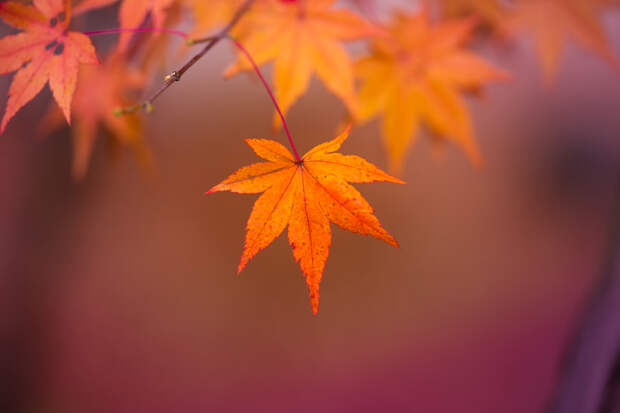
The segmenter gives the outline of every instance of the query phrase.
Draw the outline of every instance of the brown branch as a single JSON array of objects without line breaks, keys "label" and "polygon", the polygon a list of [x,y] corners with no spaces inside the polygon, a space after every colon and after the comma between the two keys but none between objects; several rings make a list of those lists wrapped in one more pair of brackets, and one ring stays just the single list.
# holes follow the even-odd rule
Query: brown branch
[{"label": "brown branch", "polygon": [[250,8],[255,0],[246,0],[235,13],[229,23],[215,35],[201,41],[188,40],[189,45],[207,41],[207,43],[199,53],[194,56],[179,69],[174,71],[165,77],[164,82],[159,89],[143,102],[127,108],[121,108],[115,109],[115,114],[118,115],[135,112],[141,109],[145,109],[149,114],[153,109],[153,102],[173,84],[181,80],[182,76],[221,40],[229,35],[229,31],[238,23],[241,18]]}]

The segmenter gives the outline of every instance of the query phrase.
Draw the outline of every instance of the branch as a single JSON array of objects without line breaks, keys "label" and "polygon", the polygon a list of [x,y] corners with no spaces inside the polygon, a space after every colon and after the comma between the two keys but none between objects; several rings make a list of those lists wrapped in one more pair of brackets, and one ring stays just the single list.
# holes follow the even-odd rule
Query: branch
[{"label": "branch", "polygon": [[[193,57],[179,69],[166,76],[161,87],[143,102],[127,108],[120,108],[115,110],[115,114],[120,115],[135,112],[141,109],[145,109],[148,113],[153,110],[153,102],[173,84],[181,80],[182,76],[220,41],[228,36],[229,32],[238,22],[241,18],[250,8],[255,0],[246,0],[240,8],[236,12],[228,24],[214,36],[210,37],[208,42],[200,52]],[[195,44],[195,42],[189,40],[188,44]]]},{"label": "branch", "polygon": [[611,219],[610,238],[606,261],[601,270],[601,275],[593,292],[578,330],[565,357],[554,397],[547,409],[552,413],[594,413],[606,411],[609,406],[611,393],[609,388],[617,371],[620,354],[620,178],[616,184],[616,197]]}]

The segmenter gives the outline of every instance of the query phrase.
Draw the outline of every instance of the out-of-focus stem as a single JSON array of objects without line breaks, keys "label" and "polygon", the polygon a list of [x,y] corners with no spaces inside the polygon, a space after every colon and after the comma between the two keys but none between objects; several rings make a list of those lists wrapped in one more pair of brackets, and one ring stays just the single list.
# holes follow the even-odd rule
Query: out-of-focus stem
[{"label": "out-of-focus stem", "polygon": [[114,28],[83,32],[84,35],[91,36],[113,34],[126,32],[135,33],[155,32],[176,35],[184,38],[188,38],[188,34],[182,31],[178,30],[162,28],[150,27],[145,28]]}]

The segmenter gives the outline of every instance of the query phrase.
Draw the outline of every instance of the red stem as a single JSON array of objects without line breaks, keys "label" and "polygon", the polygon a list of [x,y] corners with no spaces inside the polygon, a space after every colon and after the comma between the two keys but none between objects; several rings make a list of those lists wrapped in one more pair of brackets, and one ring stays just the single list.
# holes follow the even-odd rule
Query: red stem
[{"label": "red stem", "polygon": [[171,34],[186,38],[188,37],[188,34],[178,30],[169,29],[163,28],[147,27],[145,28],[118,28],[106,29],[91,31],[83,32],[84,35],[91,36],[113,34],[125,32],[137,33],[148,32],[155,32]]},{"label": "red stem", "polygon": [[254,70],[262,82],[274,105],[276,110],[280,117],[285,131],[287,135],[290,144],[296,158],[297,162],[301,162],[301,159],[297,151],[283,114],[280,108],[274,95],[265,79],[262,74],[258,66],[248,51],[239,41],[231,37],[229,37],[238,49],[245,55],[252,65]]}]

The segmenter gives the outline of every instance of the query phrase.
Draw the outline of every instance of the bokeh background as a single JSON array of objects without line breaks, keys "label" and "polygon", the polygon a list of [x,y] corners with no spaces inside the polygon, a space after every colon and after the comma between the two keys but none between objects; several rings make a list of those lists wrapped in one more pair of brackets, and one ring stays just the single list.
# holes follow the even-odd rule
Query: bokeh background
[{"label": "bokeh background", "polygon": [[[272,106],[260,84],[243,75],[224,82],[220,74],[234,56],[228,45],[219,45],[159,100],[147,123],[147,137],[155,157],[155,169],[145,173],[126,150],[113,150],[100,139],[87,178],[77,183],[71,179],[71,139],[66,129],[45,137],[37,127],[51,99],[48,90],[20,112],[0,140],[0,395],[4,411],[79,413],[86,412],[390,411],[503,413],[542,412],[551,396],[561,360],[606,257],[620,165],[620,81],[606,63],[574,44],[569,45],[555,84],[544,83],[529,38],[521,37],[514,41],[474,46],[486,57],[514,74],[513,81],[488,88],[483,99],[469,101],[486,167],[474,169],[456,147],[447,146],[438,154],[426,134],[409,153],[403,175],[408,185],[375,184],[358,186],[388,230],[400,241],[400,249],[335,228],[332,247],[321,288],[321,306],[318,316],[311,315],[305,284],[284,235],[258,255],[240,276],[236,275],[247,217],[256,197],[231,194],[203,195],[207,189],[256,157],[242,140],[246,137],[285,137],[271,131]],[[290,112],[289,125],[302,152],[336,135],[346,112],[342,104],[315,80],[308,94]],[[353,131],[342,152],[358,154],[383,167],[387,165],[376,121]],[[615,50],[620,51],[620,13],[605,15],[605,26]],[[10,76],[0,77],[0,96],[6,96]],[[183,61],[170,59],[166,68],[175,68]]]}]

